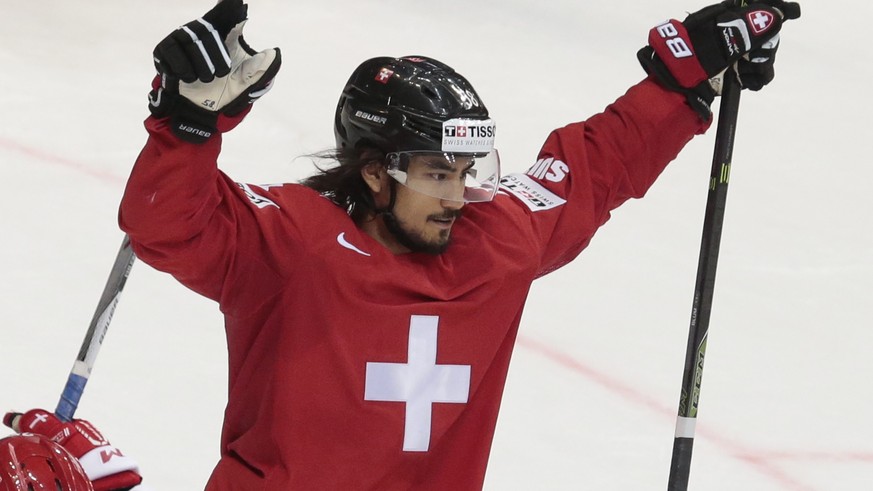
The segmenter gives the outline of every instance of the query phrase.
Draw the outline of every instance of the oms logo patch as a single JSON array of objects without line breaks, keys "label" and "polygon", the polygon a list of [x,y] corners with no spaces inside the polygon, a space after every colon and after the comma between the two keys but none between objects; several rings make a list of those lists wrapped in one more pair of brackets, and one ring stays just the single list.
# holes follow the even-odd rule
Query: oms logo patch
[{"label": "oms logo patch", "polygon": [[548,210],[563,205],[566,201],[535,181],[529,176],[522,174],[509,174],[500,179],[500,189],[516,197],[530,209],[535,212]]},{"label": "oms logo patch", "polygon": [[534,178],[546,180],[557,183],[561,182],[568,175],[570,170],[568,165],[562,161],[551,158],[544,158],[537,161],[526,173]]}]

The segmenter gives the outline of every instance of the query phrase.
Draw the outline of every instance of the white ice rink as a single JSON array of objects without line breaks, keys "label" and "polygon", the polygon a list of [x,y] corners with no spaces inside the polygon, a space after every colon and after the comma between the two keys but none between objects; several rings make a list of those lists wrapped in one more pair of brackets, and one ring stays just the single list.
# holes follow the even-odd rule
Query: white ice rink
[{"label": "white ice rink", "polygon": [[[702,390],[690,488],[697,491],[738,490],[836,491],[873,489],[873,227],[873,149],[869,28],[873,3],[806,1],[802,19],[785,26],[775,81],[761,93],[743,93]],[[0,287],[0,410],[55,406],[122,239],[115,215],[128,172],[145,140],[146,94],[154,71],[150,52],[164,34],[208,10],[212,2],[158,0],[0,1]],[[514,356],[486,480],[487,490],[657,490],[666,488],[714,135],[712,131],[691,143],[644,199],[622,206],[577,261],[534,285]],[[345,80],[359,61],[378,55],[428,54],[451,64],[475,84],[501,130],[498,140],[506,171],[525,171],[551,128],[594,115],[644,75],[634,56],[652,25],[706,5],[692,0],[584,2],[567,0],[482,0],[462,2],[380,0],[251,0],[246,39],[257,49],[280,45],[285,59],[274,90],[258,103],[244,124],[226,137],[220,165],[240,182],[296,181],[313,171],[310,162],[295,157],[332,146],[333,109]],[[136,263],[76,416],[94,421],[113,442],[139,461],[148,484],[163,491],[201,490],[218,456],[219,431],[225,402],[226,350],[218,308],[142,263]]]}]

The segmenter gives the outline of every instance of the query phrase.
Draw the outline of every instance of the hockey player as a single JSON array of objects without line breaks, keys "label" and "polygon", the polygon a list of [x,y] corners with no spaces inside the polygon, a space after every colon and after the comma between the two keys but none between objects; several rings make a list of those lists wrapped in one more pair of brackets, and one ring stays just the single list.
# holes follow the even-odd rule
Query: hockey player
[{"label": "hockey player", "polygon": [[118,217],[139,258],[217,302],[224,315],[229,355],[229,390],[221,441],[221,457],[206,487],[210,490],[288,489],[461,490],[481,489],[513,344],[531,281],[568,263],[582,251],[613,210],[629,198],[640,198],[689,140],[711,125],[710,104],[719,91],[718,77],[734,63],[743,86],[758,90],[773,78],[773,62],[783,21],[800,16],[798,4],[765,0],[741,8],[728,1],[653,28],[639,58],[649,75],[601,113],[551,132],[529,172],[500,176],[494,124],[482,99],[467,79],[442,62],[421,56],[373,58],[358,66],[344,88],[335,113],[336,164],[297,184],[262,186],[236,183],[216,167],[223,135],[237,125],[272,84],[281,62],[280,50],[253,51],[241,37],[247,10],[241,0],[224,0],[200,19],[184,25],[159,43],[154,53],[158,73],[150,97],[149,138],[132,171]]},{"label": "hockey player", "polygon": [[3,419],[4,424],[22,434],[0,439],[0,491],[31,491],[40,490],[63,491],[148,491],[141,484],[142,480],[137,464],[108,442],[96,428],[87,421],[76,419],[68,423],[61,422],[54,414],[39,408],[23,413],[8,412]]}]

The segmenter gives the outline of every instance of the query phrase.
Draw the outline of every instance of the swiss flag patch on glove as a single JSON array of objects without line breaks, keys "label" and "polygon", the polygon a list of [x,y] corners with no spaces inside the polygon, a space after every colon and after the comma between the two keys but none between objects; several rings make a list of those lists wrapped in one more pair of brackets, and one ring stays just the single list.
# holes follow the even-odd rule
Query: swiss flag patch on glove
[{"label": "swiss flag patch on glove", "polygon": [[775,18],[772,12],[764,10],[756,10],[746,14],[747,19],[747,23],[751,28],[754,35],[759,36],[763,35],[765,33],[773,26]]}]

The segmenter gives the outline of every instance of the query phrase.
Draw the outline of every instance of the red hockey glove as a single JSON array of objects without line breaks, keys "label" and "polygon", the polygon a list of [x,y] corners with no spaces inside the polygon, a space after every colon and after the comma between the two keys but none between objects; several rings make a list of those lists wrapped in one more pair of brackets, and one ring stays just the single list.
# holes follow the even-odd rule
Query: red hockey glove
[{"label": "red hockey glove", "polygon": [[691,106],[708,120],[710,112],[709,107],[715,95],[720,95],[720,83],[710,84],[710,80],[716,78],[734,63],[738,64],[738,76],[743,87],[758,90],[773,79],[773,63],[783,21],[800,17],[800,7],[797,3],[780,0],[761,0],[740,8],[734,0],[728,0],[688,15],[684,21],[670,20],[651,29],[649,33],[649,45],[638,51],[638,59],[648,73],[653,74],[665,87],[685,94]]},{"label": "red hockey glove", "polygon": [[202,17],[175,30],[158,44],[153,53],[155,66],[158,73],[149,96],[151,113],[158,118],[170,117],[172,130],[181,139],[196,143],[205,142],[217,132],[229,131],[242,121],[253,102],[269,91],[282,62],[278,47],[257,52],[247,45],[241,34],[247,18],[247,5],[241,0],[222,0]]},{"label": "red hockey glove", "polygon": [[135,462],[109,443],[95,427],[85,420],[76,419],[68,423],[61,422],[53,413],[40,409],[33,409],[22,414],[11,412],[6,414],[3,420],[4,424],[12,428],[17,432],[39,434],[49,438],[61,445],[78,459],[96,491],[117,491],[129,489],[141,483],[142,478]]}]

